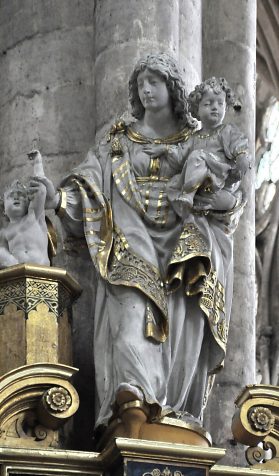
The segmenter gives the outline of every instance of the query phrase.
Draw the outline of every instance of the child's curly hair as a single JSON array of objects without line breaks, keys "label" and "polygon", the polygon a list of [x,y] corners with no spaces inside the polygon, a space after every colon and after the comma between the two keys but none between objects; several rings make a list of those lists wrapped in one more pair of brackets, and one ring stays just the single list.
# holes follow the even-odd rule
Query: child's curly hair
[{"label": "child's curly hair", "polygon": [[28,199],[28,193],[26,185],[24,182],[24,181],[16,179],[10,184],[6,186],[4,190],[3,197],[4,200],[11,191],[17,191],[23,193]]},{"label": "child's curly hair", "polygon": [[239,101],[237,101],[235,94],[224,77],[219,77],[221,78],[211,77],[195,87],[194,91],[190,93],[188,98],[189,108],[191,113],[195,118],[199,119],[198,110],[199,104],[202,98],[205,93],[211,90],[217,94],[221,93],[223,91],[226,95],[226,104],[233,107],[238,111],[241,107]]},{"label": "child's curly hair", "polygon": [[137,119],[142,119],[144,115],[145,110],[139,98],[137,80],[139,73],[147,69],[163,78],[165,82],[171,98],[173,110],[174,113],[179,122],[190,127],[196,127],[196,122],[189,112],[189,108],[186,94],[185,85],[180,72],[178,66],[172,57],[165,53],[159,53],[157,54],[149,54],[145,57],[139,60],[133,71],[129,81],[129,97],[133,116]]}]

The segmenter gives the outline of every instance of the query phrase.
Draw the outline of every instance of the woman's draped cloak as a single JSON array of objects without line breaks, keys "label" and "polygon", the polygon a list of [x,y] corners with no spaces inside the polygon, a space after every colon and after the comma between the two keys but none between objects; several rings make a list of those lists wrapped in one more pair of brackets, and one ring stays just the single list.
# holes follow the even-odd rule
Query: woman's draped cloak
[{"label": "woman's draped cloak", "polygon": [[67,193],[67,206],[63,221],[68,233],[78,237],[84,234],[91,257],[99,275],[94,324],[95,331],[94,348],[99,417],[97,424],[106,423],[111,415],[110,405],[114,402],[116,391],[122,383],[127,383],[139,389],[148,403],[171,407],[177,412],[187,411],[198,417],[204,404],[208,376],[215,373],[221,368],[225,354],[232,297],[233,265],[232,260],[232,235],[231,224],[237,221],[239,213],[198,212],[183,223],[176,214],[167,196],[166,187],[169,179],[178,173],[164,157],[152,159],[141,149],[145,143],[185,144],[192,133],[187,128],[175,135],[162,139],[148,139],[122,123],[118,123],[94,152],[90,150],[84,162],[63,181],[62,186]]}]

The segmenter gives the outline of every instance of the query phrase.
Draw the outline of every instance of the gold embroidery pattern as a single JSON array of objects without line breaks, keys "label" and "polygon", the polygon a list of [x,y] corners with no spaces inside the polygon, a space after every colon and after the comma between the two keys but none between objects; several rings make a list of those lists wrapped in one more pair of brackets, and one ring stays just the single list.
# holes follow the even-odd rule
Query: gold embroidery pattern
[{"label": "gold embroidery pattern", "polygon": [[149,297],[161,312],[165,321],[162,324],[164,329],[162,341],[166,339],[167,333],[167,301],[164,286],[158,271],[150,264],[134,253],[130,248],[125,236],[118,230],[115,234],[114,242],[112,252],[112,257],[109,264],[108,275],[108,280],[111,284],[131,286],[141,290],[145,295]]},{"label": "gold embroidery pattern", "polygon": [[221,283],[217,279],[217,275],[216,271],[212,270],[207,277],[205,281],[199,303],[201,308],[208,318],[211,329],[214,336],[220,346],[224,349],[225,345],[227,341],[228,332],[228,328],[225,317],[225,292],[224,288]]},{"label": "gold embroidery pattern", "polygon": [[191,223],[185,225],[181,234],[178,242],[175,248],[171,259],[169,264],[172,264],[184,261],[196,256],[199,257],[210,257],[210,252],[206,243],[201,233],[196,225]]},{"label": "gold embroidery pattern", "polygon": [[219,337],[221,341],[225,344],[227,343],[228,335],[228,326],[225,320],[226,319],[222,319],[217,325],[217,332]]},{"label": "gold embroidery pattern", "polygon": [[58,317],[62,314],[63,310],[72,302],[69,293],[59,283],[55,282],[30,278],[26,278],[25,282],[22,280],[15,281],[2,286],[0,294],[0,314],[4,314],[4,308],[9,304],[14,304],[19,309],[23,310],[27,313],[35,309],[38,304],[44,302],[53,313]]}]

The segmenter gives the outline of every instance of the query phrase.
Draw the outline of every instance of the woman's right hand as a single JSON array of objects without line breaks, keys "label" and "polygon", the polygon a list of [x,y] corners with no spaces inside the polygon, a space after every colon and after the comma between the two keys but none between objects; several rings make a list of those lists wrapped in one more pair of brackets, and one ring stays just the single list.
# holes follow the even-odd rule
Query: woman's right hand
[{"label": "woman's right hand", "polygon": [[147,144],[142,147],[143,152],[150,156],[150,158],[157,158],[163,156],[161,155],[166,155],[167,151],[167,148],[165,144]]},{"label": "woman's right hand", "polygon": [[37,193],[41,183],[45,185],[46,191],[46,197],[45,208],[48,209],[56,209],[58,206],[60,199],[60,195],[58,191],[56,191],[52,181],[45,176],[33,176],[35,177],[31,177],[29,184],[29,193],[33,194]]}]

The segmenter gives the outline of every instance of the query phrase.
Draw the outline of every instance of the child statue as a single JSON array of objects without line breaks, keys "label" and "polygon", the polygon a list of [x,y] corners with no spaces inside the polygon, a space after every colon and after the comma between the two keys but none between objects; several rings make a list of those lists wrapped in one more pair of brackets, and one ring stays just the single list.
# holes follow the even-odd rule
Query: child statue
[{"label": "child statue", "polygon": [[185,216],[193,207],[195,196],[197,201],[204,193],[217,194],[221,189],[236,195],[241,185],[241,181],[249,166],[248,141],[241,131],[233,124],[223,124],[226,108],[235,104],[235,97],[227,82],[224,78],[211,77],[199,85],[189,94],[189,102],[192,115],[202,122],[202,129],[196,131],[185,145],[170,148],[167,160],[180,170],[179,176],[174,177],[169,184],[169,196],[177,212]]},{"label": "child statue", "polygon": [[[7,218],[9,222],[0,232],[0,268],[2,268],[20,263],[30,263],[44,265],[50,265],[48,254],[48,240],[47,227],[45,217],[45,210],[46,188],[44,184],[39,182],[36,189],[25,186],[20,180],[15,180],[11,185],[7,187],[4,193],[4,214]],[[34,176],[44,176],[43,166],[41,154],[37,151],[33,151],[28,156],[34,160]]]}]

